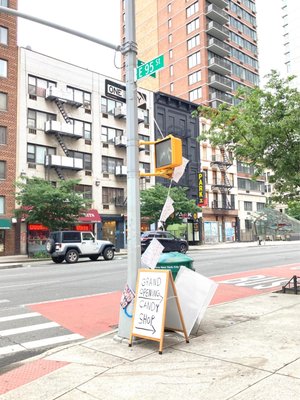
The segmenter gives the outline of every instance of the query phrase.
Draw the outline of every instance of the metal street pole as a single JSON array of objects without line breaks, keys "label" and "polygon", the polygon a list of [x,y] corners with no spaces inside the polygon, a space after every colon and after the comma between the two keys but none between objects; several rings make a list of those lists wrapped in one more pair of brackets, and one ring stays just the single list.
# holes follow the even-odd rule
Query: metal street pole
[{"label": "metal street pole", "polygon": [[[75,30],[67,28],[45,20],[22,13],[16,10],[0,6],[0,13],[4,13],[16,16],[36,22],[68,33],[110,48],[120,52],[125,55],[126,71],[126,91],[127,113],[126,129],[127,131],[127,217],[128,237],[127,241],[128,259],[127,284],[134,292],[136,283],[137,271],[141,264],[140,225],[140,201],[139,178],[139,165],[137,107],[137,88],[135,75],[137,47],[136,43],[135,22],[135,0],[126,0],[125,5],[126,37],[124,46],[116,45],[109,43]],[[118,334],[120,338],[125,338],[129,339],[131,326],[133,305],[132,303],[128,306],[126,314],[120,306],[119,330]]]},{"label": "metal street pole", "polygon": [[[127,249],[128,253],[127,260],[128,264],[127,275],[127,284],[134,292],[135,290],[137,275],[137,271],[141,264],[140,224],[140,199],[139,176],[138,124],[137,119],[137,89],[135,73],[137,62],[136,58],[137,52],[135,25],[135,0],[127,0],[125,3],[125,43],[122,52],[125,56],[126,74],[126,92],[127,114],[126,126],[127,138],[127,224],[128,230]],[[131,317],[133,310],[133,305],[131,302],[127,307],[126,312],[120,307],[119,325],[118,334],[119,337],[129,339],[132,319]]]}]

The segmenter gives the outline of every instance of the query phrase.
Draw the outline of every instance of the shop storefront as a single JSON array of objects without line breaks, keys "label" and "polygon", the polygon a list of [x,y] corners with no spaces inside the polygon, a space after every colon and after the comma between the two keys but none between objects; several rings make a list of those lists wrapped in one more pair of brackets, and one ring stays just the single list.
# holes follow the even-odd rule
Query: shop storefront
[{"label": "shop storefront", "polygon": [[101,219],[101,223],[97,224],[97,238],[101,240],[108,240],[112,242],[115,246],[117,250],[121,249],[126,247],[126,221],[124,216],[118,215],[102,215]]},{"label": "shop storefront", "polygon": [[11,219],[6,219],[2,218],[4,219],[0,219],[0,256],[5,254],[6,249],[5,246],[6,241],[7,231],[11,229],[12,224],[11,223]]}]

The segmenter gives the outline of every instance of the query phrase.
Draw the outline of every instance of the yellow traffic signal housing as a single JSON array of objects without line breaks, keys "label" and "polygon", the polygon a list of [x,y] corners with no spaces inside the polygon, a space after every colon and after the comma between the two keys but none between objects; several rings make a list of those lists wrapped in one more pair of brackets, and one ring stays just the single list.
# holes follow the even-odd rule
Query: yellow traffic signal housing
[{"label": "yellow traffic signal housing", "polygon": [[154,173],[140,173],[140,177],[153,176],[158,176],[163,177],[168,179],[172,179],[174,168],[182,165],[182,143],[181,139],[177,138],[176,139],[173,135],[169,135],[162,139],[154,141],[140,141],[139,144],[142,145],[155,145],[154,158],[154,164],[155,166]]},{"label": "yellow traffic signal housing", "polygon": [[155,164],[155,173],[168,169],[172,169],[181,165],[182,163],[182,140],[171,135],[168,135],[166,138],[156,141],[155,144],[154,160]]}]

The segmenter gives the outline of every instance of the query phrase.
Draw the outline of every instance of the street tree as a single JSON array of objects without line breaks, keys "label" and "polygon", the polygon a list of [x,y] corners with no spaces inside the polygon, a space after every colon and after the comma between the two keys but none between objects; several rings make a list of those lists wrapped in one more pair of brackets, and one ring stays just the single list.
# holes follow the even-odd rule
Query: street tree
[{"label": "street tree", "polygon": [[287,214],[292,217],[300,221],[300,201],[289,201],[288,203],[288,207],[286,211]]},{"label": "street tree", "polygon": [[77,222],[79,217],[88,209],[90,203],[74,190],[80,181],[78,180],[61,180],[55,187],[51,182],[35,177],[20,180],[16,182],[17,193],[16,194],[16,201],[18,206],[15,212],[16,216],[23,218],[29,223],[38,222],[49,228],[49,230],[59,230],[69,228]]},{"label": "street tree", "polygon": [[160,184],[156,184],[155,186],[150,188],[146,190],[141,191],[140,195],[141,199],[141,216],[148,218],[150,224],[153,223],[158,222],[160,215],[168,195],[172,198],[173,201],[174,213],[167,219],[166,224],[167,225],[171,223],[182,223],[182,219],[179,218],[179,213],[194,213],[202,210],[196,205],[194,200],[188,199],[186,194],[187,188],[177,186],[170,189]]},{"label": "street tree", "polygon": [[267,169],[272,171],[270,182],[275,184],[275,200],[285,202],[292,199],[300,199],[300,153],[299,149],[300,143],[300,92],[292,86],[293,77],[282,79],[276,71],[273,71],[267,76],[268,80],[264,88],[255,87],[251,88],[242,87],[236,93],[233,106],[222,104],[216,109],[200,105],[193,115],[211,120],[211,125],[209,130],[200,136],[200,140],[209,139],[213,146],[222,146],[226,149],[232,151],[237,160],[241,160],[255,166],[256,170],[255,177],[260,175]]}]

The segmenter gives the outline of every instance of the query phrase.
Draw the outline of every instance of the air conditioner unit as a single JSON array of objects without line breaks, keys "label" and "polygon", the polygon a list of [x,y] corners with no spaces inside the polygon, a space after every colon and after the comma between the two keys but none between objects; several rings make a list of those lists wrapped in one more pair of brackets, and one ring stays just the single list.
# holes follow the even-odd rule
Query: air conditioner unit
[{"label": "air conditioner unit", "polygon": [[119,136],[115,137],[114,144],[115,142],[115,146],[120,147],[126,147],[127,143],[127,137],[123,135],[121,136]]},{"label": "air conditioner unit", "polygon": [[144,111],[142,109],[138,109],[138,122],[141,123],[139,122],[144,122],[145,117],[144,116]]},{"label": "air conditioner unit", "polygon": [[121,165],[123,166],[116,166],[115,173],[116,176],[126,176],[127,174],[127,166]]},{"label": "air conditioner unit", "polygon": [[122,118],[126,117],[126,106],[119,106],[114,109],[114,117],[119,119]]}]

